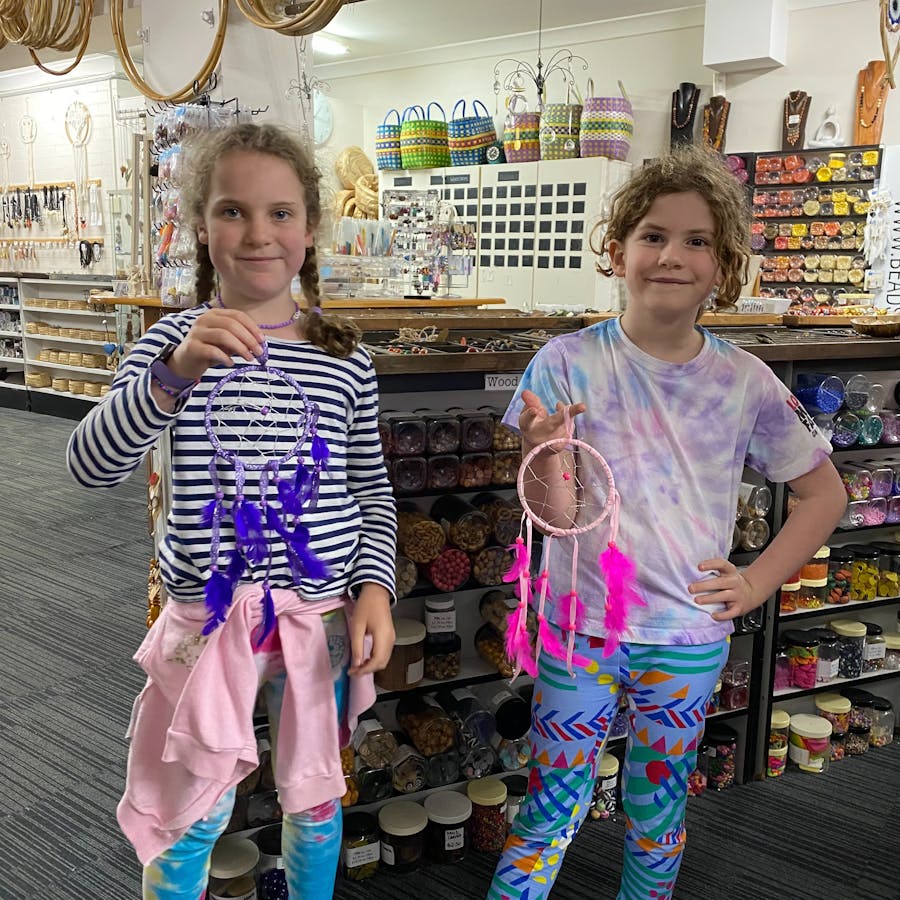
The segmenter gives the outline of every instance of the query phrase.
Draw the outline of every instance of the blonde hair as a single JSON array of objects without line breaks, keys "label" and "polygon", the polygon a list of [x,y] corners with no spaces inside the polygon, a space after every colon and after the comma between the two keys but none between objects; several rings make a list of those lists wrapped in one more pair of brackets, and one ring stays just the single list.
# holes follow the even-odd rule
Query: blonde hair
[{"label": "blonde hair", "polygon": [[[750,252],[749,242],[750,208],[745,190],[725,164],[720,155],[702,146],[683,145],[637,169],[625,184],[614,194],[609,215],[594,227],[590,236],[590,247],[599,258],[608,257],[610,241],[624,242],[644,217],[659,196],[696,191],[707,203],[716,225],[713,249],[722,277],[715,301],[717,308],[733,307],[740,295],[746,276]],[[598,259],[596,266],[598,271],[607,276],[613,276],[613,270]]]},{"label": "blonde hair", "polygon": [[[183,203],[187,219],[195,229],[203,218],[216,164],[227,154],[241,152],[263,153],[282,160],[292,167],[302,186],[308,226],[313,231],[321,221],[321,205],[319,189],[320,174],[306,150],[294,136],[284,129],[271,125],[242,124],[229,128],[201,133],[187,142],[187,174],[183,181]],[[346,359],[360,343],[360,332],[351,322],[322,314],[316,248],[312,246],[307,249],[305,260],[298,274],[302,291],[307,303],[307,313],[302,328],[307,340],[334,356]],[[196,240],[197,268],[195,286],[197,305],[209,301],[214,295],[216,274],[206,245]]]}]

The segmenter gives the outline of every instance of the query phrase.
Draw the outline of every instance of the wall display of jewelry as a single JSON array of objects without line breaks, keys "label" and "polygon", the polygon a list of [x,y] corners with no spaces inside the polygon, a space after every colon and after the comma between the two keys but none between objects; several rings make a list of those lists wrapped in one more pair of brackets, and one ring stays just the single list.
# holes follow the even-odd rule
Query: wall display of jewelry
[{"label": "wall display of jewelry", "polygon": [[795,308],[808,314],[858,300],[866,288],[868,263],[863,253],[865,223],[870,204],[869,193],[880,173],[881,153],[879,146],[869,145],[799,153],[760,154],[756,156],[751,248],[763,256],[760,276],[762,296],[789,298]]},{"label": "wall display of jewelry", "polygon": [[884,60],[873,60],[863,69],[859,71],[857,83],[857,103],[854,112],[854,142],[858,144],[876,144],[880,142],[886,113],[886,104],[890,94],[891,87],[887,75],[887,66]]},{"label": "wall display of jewelry", "polygon": [[784,101],[783,108],[782,139],[782,151],[797,151],[802,150],[805,144],[805,131],[811,98],[804,90],[791,91]]},{"label": "wall display of jewelry", "polygon": [[681,83],[672,94],[670,141],[672,147],[680,143],[693,143],[694,130],[697,107],[701,91],[694,83]]}]

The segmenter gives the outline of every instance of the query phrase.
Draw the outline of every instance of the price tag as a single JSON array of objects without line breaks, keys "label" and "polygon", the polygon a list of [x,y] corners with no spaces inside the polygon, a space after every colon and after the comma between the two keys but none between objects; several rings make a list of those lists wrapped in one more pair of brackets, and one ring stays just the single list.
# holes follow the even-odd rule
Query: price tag
[{"label": "price tag", "polygon": [[521,378],[521,373],[486,373],[484,380],[484,390],[489,391],[503,391],[514,390],[518,388]]},{"label": "price tag", "polygon": [[797,114],[793,114],[788,116],[787,123],[789,125],[796,125],[800,124],[801,120],[801,116]]}]

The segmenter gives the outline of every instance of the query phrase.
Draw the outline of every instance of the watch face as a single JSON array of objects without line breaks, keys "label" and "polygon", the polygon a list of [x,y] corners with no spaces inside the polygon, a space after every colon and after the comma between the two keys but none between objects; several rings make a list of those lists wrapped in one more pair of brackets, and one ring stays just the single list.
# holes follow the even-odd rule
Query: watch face
[{"label": "watch face", "polygon": [[333,131],[333,111],[329,100],[321,91],[315,90],[313,94],[314,138],[315,145],[320,146],[328,141]]},{"label": "watch face", "polygon": [[486,152],[486,157],[489,162],[497,162],[500,157],[500,151],[499,147],[495,146],[490,146]]}]

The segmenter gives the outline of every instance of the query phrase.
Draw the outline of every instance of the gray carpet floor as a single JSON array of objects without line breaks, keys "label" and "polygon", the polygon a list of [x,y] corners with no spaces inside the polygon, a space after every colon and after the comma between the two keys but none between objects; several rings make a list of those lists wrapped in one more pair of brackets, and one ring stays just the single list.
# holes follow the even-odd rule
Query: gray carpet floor
[{"label": "gray carpet floor", "polygon": [[[126,746],[123,735],[142,677],[130,658],[144,634],[147,563],[150,551],[141,477],[112,490],[90,492],[75,485],[64,468],[64,450],[73,422],[0,408],[0,900],[132,900],[140,896],[140,867],[117,827],[114,808],[122,790]],[[834,765],[828,775],[817,777],[790,771],[781,779],[740,786],[688,802],[688,845],[675,900],[872,900],[900,900],[900,743]],[[336,900],[477,900],[484,897],[496,858],[473,853],[464,863],[451,867],[433,867],[405,877],[381,875],[364,883],[338,885]],[[573,843],[553,895],[554,900],[612,900],[621,868],[622,821],[588,822]]]}]

